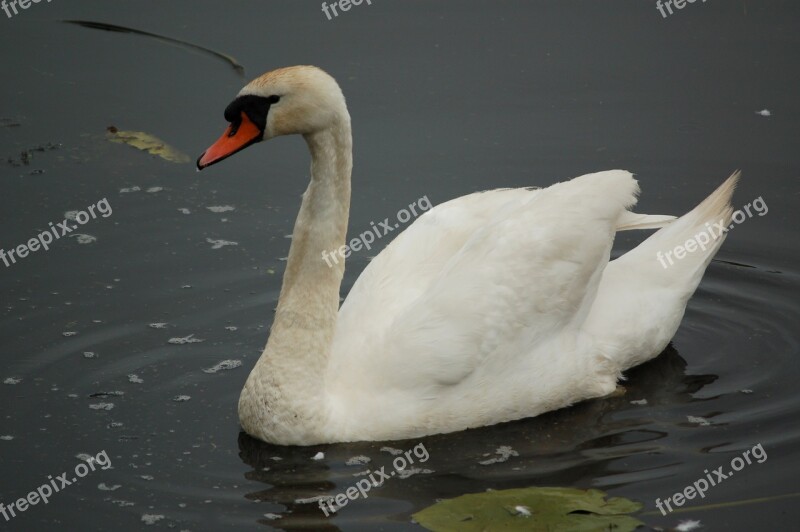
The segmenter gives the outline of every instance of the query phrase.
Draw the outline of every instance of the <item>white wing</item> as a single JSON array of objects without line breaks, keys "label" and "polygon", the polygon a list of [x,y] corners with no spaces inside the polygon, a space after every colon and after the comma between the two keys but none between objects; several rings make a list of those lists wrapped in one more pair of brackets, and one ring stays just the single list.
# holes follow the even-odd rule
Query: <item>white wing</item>
[{"label": "white wing", "polygon": [[501,347],[522,342],[519,349],[502,351],[521,357],[529,356],[536,344],[581,324],[593,301],[621,217],[634,202],[638,187],[629,172],[609,171],[580,177],[542,190],[510,189],[469,195],[438,206],[419,218],[366,267],[341,309],[330,360],[329,375],[339,386],[381,389],[417,390],[425,397],[435,397],[438,390],[458,384],[483,366],[514,361],[491,359]]}]

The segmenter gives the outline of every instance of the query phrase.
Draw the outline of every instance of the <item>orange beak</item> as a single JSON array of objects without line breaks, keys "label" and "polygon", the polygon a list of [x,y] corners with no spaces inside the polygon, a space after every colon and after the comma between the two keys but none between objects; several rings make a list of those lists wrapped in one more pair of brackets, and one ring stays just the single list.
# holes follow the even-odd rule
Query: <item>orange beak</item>
[{"label": "orange beak", "polygon": [[241,112],[241,121],[238,127],[234,124],[229,125],[224,134],[210,147],[201,155],[197,162],[197,169],[201,170],[211,165],[221,161],[256,142],[260,141],[263,137],[263,133],[248,117],[246,113]]}]

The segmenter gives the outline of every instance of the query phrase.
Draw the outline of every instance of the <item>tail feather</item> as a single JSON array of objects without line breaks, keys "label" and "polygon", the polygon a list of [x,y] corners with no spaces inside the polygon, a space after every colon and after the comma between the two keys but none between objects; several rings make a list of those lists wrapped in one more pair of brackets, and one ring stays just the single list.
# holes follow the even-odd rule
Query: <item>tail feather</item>
[{"label": "tail feather", "polygon": [[631,211],[625,210],[620,216],[617,227],[617,231],[633,230],[656,229],[664,227],[678,218],[677,217],[668,215],[647,215],[635,213]]},{"label": "tail feather", "polygon": [[729,226],[733,210],[730,201],[741,174],[737,171],[694,209],[663,227],[635,248],[608,264],[603,273],[598,292],[583,328],[594,338],[604,355],[621,371],[657,356],[674,336],[684,314],[687,302],[698,286],[705,270],[726,237],[725,229]]},{"label": "tail feather", "polygon": [[677,219],[654,234],[633,250],[620,258],[626,260],[635,260],[643,267],[642,259],[650,258],[650,268],[664,284],[672,284],[683,278],[692,285],[689,295],[693,292],[705,269],[725,239],[732,213],[731,198],[741,174],[737,170],[711,194],[691,211]]}]

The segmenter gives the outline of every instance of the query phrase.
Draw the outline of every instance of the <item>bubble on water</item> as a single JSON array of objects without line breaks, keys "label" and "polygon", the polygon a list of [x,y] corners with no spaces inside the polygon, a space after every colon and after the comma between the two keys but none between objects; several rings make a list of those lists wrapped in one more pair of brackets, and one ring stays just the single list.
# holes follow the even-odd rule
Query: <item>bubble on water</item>
[{"label": "bubble on water", "polygon": [[519,456],[519,453],[511,448],[510,446],[501,446],[496,449],[495,453],[499,456],[490,459],[478,462],[481,465],[490,465],[498,463],[506,462],[510,457],[515,456]]},{"label": "bubble on water", "polygon": [[216,239],[206,238],[206,241],[212,245],[212,249],[219,249],[225,246],[238,246],[238,242],[231,241],[227,241],[222,239]]},{"label": "bubble on water", "polygon": [[238,327],[236,326],[226,326],[225,329],[229,331],[237,331],[238,329]]},{"label": "bubble on water", "polygon": [[687,520],[679,522],[675,529],[676,532],[690,532],[697,529],[702,527],[701,521],[697,520]]},{"label": "bubble on water", "polygon": [[191,211],[187,208],[179,208],[178,211],[186,215],[191,214]]},{"label": "bubble on water", "polygon": [[119,193],[128,193],[141,191],[141,188],[138,186],[132,186],[134,187],[124,188],[120,189]]},{"label": "bubble on water", "polygon": [[174,403],[175,402],[185,402],[190,400],[192,396],[184,395],[178,395],[173,398]]},{"label": "bubble on water", "polygon": [[6,441],[10,441],[14,439],[14,436],[10,435],[0,435],[0,440]]},{"label": "bubble on water", "polygon": [[640,399],[642,400],[634,400],[630,401],[630,404],[637,405],[647,405],[648,403],[649,402],[645,399]]},{"label": "bubble on water", "polygon": [[96,237],[88,234],[75,234],[70,236],[77,239],[78,244],[90,244],[96,241],[97,239]]},{"label": "bubble on water", "polygon": [[121,422],[112,422],[107,425],[107,428],[113,429],[114,428],[119,428],[125,425]]},{"label": "bubble on water", "polygon": [[102,402],[100,403],[90,404],[88,408],[99,411],[101,410],[105,411],[109,411],[113,409],[115,407],[114,403],[106,403]]},{"label": "bubble on water", "polygon": [[150,187],[145,191],[148,193],[156,193],[164,190],[163,187],[157,186],[152,186],[154,187]]},{"label": "bubble on water", "polygon": [[65,332],[62,332],[62,336],[67,337],[72,337],[77,335],[78,333],[74,331],[69,331]]},{"label": "bubble on water", "polygon": [[317,452],[311,459],[317,461],[322,460],[325,458],[325,454],[322,452]]},{"label": "bubble on water", "polygon": [[306,504],[317,503],[320,501],[326,501],[335,499],[330,495],[321,495],[308,498],[299,498],[294,501],[297,504]]},{"label": "bubble on water", "polygon": [[691,423],[697,424],[701,426],[707,426],[711,425],[711,422],[705,418],[697,416],[687,416],[688,421]]},{"label": "bubble on water", "polygon": [[392,455],[396,456],[401,454],[404,452],[400,449],[392,448],[393,447],[388,447],[384,446],[386,447],[381,447],[380,451],[382,452],[386,452]]},{"label": "bubble on water", "polygon": [[203,372],[210,374],[213,374],[225,370],[231,370],[240,367],[243,363],[239,360],[230,360],[224,360],[220,362],[214,366],[210,368],[203,369]]},{"label": "bubble on water", "polygon": [[198,343],[203,342],[206,340],[194,338],[194,334],[191,334],[186,337],[177,337],[169,339],[168,342],[170,344],[180,345],[194,343]]},{"label": "bubble on water", "polygon": [[764,117],[768,117],[772,115],[771,111],[767,109],[762,109],[764,110],[757,111],[756,114],[757,114]]},{"label": "bubble on water", "polygon": [[12,377],[7,377],[3,382],[4,384],[9,385],[15,385],[20,383],[24,379],[20,378]]},{"label": "bubble on water", "polygon": [[214,213],[221,213],[235,210],[235,207],[230,205],[223,205],[221,206],[210,206],[206,207],[208,210]]},{"label": "bubble on water", "polygon": [[282,518],[282,516],[278,514],[272,513],[266,513],[262,515],[264,516],[263,517],[269,520],[276,520]]},{"label": "bubble on water", "polygon": [[372,460],[368,457],[363,455],[360,455],[349,458],[346,462],[346,466],[364,465],[370,462]]},{"label": "bubble on water", "polygon": [[147,481],[151,481],[154,480],[155,477],[151,475],[140,475],[140,478]]},{"label": "bubble on water", "polygon": [[95,392],[88,395],[89,398],[94,398],[115,397],[120,397],[125,395],[125,391],[115,390],[110,391],[105,391]]},{"label": "bubble on water", "polygon": [[128,374],[128,379],[130,383],[141,384],[144,382],[138,375],[134,374]]},{"label": "bubble on water", "polygon": [[99,357],[98,356],[96,353],[87,351],[83,353],[83,357],[87,359],[91,359]]},{"label": "bubble on water", "polygon": [[116,505],[120,507],[128,507],[135,506],[135,503],[130,501],[120,500],[111,500],[111,503]]},{"label": "bubble on water", "polygon": [[73,211],[68,211],[64,213],[64,217],[65,219],[73,221],[77,221],[77,215],[82,211],[75,210],[71,210]]},{"label": "bubble on water", "polygon": [[120,484],[108,485],[105,483],[101,483],[97,486],[99,490],[104,491],[114,491],[122,487]]},{"label": "bubble on water", "polygon": [[153,514],[143,514],[141,517],[141,521],[148,526],[153,525],[162,520],[165,519],[165,515]]},{"label": "bubble on water", "polygon": [[403,469],[396,471],[398,478],[402,479],[406,479],[414,475],[419,474],[430,474],[435,471],[428,469],[423,469],[415,467]]},{"label": "bubble on water", "polygon": [[150,322],[149,327],[155,329],[165,329],[168,324],[167,322],[157,322],[155,323],[151,323]]}]

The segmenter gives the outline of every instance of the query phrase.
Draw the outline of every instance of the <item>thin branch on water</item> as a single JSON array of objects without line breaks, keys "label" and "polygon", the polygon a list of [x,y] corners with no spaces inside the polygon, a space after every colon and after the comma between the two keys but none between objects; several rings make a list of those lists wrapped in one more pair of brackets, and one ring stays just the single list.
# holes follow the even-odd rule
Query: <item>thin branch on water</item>
[{"label": "thin branch on water", "polygon": [[98,22],[79,20],[64,20],[63,23],[73,24],[88,28],[121,33],[127,33],[149,37],[153,38],[160,41],[188,48],[195,49],[214,56],[221,59],[230,64],[240,77],[244,77],[244,67],[233,57],[227,54],[210,49],[202,46],[177,39],[127,27],[117,25]]}]

